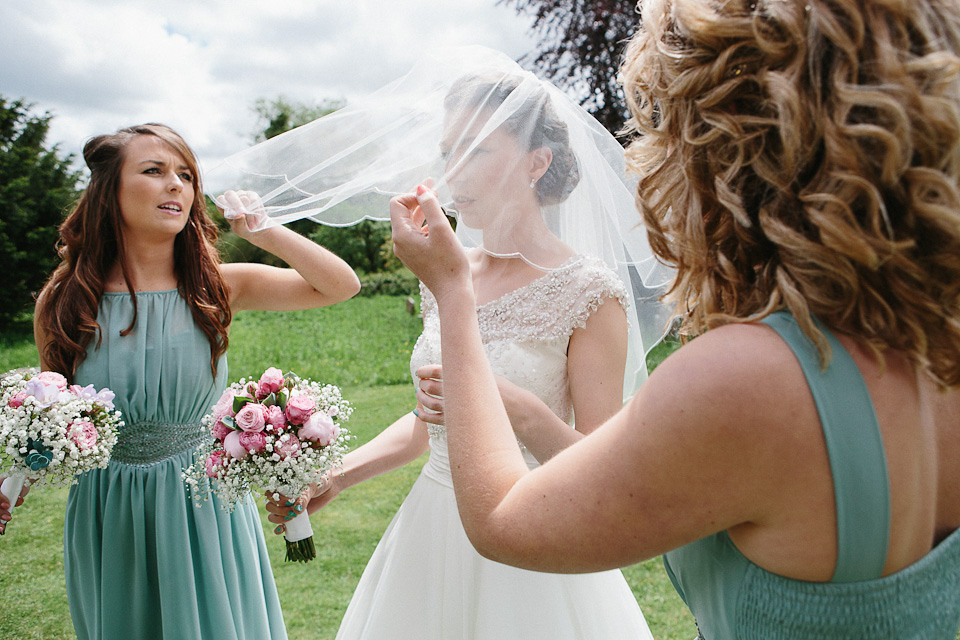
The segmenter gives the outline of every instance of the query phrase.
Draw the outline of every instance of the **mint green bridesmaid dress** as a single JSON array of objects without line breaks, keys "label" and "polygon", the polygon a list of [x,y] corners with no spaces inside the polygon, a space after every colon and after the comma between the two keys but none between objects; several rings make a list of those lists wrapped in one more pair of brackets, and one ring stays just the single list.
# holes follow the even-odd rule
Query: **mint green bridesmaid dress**
[{"label": "mint green bridesmaid dress", "polygon": [[831,582],[806,582],[774,574],[747,560],[724,531],[664,554],[664,564],[674,585],[695,616],[699,627],[698,637],[707,640],[954,640],[960,626],[960,529],[954,531],[915,564],[883,577],[891,523],[890,493],[884,445],[866,384],[851,356],[831,332],[821,325],[834,356],[827,368],[821,369],[818,352],[790,314],[780,311],[764,319],[790,346],[803,370],[820,416],[834,483],[838,529],[838,559]]},{"label": "mint green bridesmaid dress", "polygon": [[199,420],[219,398],[227,378],[226,357],[219,362],[216,379],[210,370],[210,346],[204,333],[198,328],[185,301],[175,290],[137,294],[138,316],[134,330],[124,338],[118,334],[129,325],[133,314],[132,298],[126,293],[104,293],[100,304],[98,322],[104,329],[99,349],[93,340],[74,382],[112,388],[125,421],[109,468],[83,475],[69,493],[64,528],[64,560],[69,607],[79,640],[156,639],[276,640],[287,638],[257,509],[251,498],[228,514],[215,498],[196,507],[180,475],[191,462],[193,449],[204,439]]}]

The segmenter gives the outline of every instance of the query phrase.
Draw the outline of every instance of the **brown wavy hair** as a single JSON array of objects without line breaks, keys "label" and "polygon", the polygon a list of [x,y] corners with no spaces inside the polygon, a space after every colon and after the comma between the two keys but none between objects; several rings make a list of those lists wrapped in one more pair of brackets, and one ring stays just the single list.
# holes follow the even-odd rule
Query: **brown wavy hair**
[{"label": "brown wavy hair", "polygon": [[47,367],[72,378],[85,356],[88,345],[95,336],[98,348],[103,337],[96,318],[109,269],[119,261],[133,302],[133,316],[129,325],[119,335],[127,335],[132,331],[137,319],[137,298],[129,276],[121,225],[121,212],[118,198],[120,171],[124,161],[126,145],[137,136],[147,135],[159,137],[182,156],[194,178],[194,198],[186,225],[174,241],[174,261],[179,293],[188,303],[195,321],[207,336],[211,347],[210,366],[215,375],[218,358],[227,350],[229,324],[232,318],[226,285],[219,269],[220,259],[215,246],[219,231],[207,214],[196,156],[182,137],[165,125],[151,123],[120,129],[116,133],[97,136],[86,142],[83,151],[84,160],[91,173],[90,179],[76,206],[59,228],[58,252],[62,260],[45,285],[38,299],[37,322],[45,333],[45,343],[38,346]]},{"label": "brown wavy hair", "polygon": [[646,0],[640,3],[642,25],[628,46],[621,77],[633,116],[628,127],[635,137],[627,149],[628,163],[640,176],[636,199],[657,255],[678,269],[671,295],[683,316],[682,331],[689,336],[725,323],[752,322],[782,307],[790,310],[828,363],[830,350],[810,315],[881,353],[887,348],[902,351],[943,386],[960,385],[960,5],[954,0],[760,0],[756,1]]}]

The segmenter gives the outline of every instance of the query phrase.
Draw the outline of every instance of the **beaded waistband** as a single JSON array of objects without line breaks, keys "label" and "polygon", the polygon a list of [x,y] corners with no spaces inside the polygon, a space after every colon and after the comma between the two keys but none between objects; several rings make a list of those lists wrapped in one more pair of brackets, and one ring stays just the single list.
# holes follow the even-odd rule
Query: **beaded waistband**
[{"label": "beaded waistband", "polygon": [[117,442],[110,459],[123,464],[145,466],[154,464],[196,447],[207,437],[207,431],[199,422],[187,423],[172,423],[156,421],[143,421],[132,424],[127,424],[119,430]]}]

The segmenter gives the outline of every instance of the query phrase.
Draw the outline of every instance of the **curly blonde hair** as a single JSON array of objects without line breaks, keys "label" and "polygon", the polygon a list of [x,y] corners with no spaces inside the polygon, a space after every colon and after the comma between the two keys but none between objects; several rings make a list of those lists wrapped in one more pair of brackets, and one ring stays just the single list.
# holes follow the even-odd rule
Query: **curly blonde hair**
[{"label": "curly blonde hair", "polygon": [[627,149],[628,163],[640,176],[636,199],[657,255],[678,269],[671,295],[683,315],[682,332],[688,336],[725,323],[754,321],[787,307],[828,363],[830,350],[810,315],[865,344],[881,357],[886,348],[902,351],[943,386],[960,385],[960,36],[960,3],[950,0],[642,0],[640,29],[629,45],[620,75],[633,116],[628,130],[636,136]]}]

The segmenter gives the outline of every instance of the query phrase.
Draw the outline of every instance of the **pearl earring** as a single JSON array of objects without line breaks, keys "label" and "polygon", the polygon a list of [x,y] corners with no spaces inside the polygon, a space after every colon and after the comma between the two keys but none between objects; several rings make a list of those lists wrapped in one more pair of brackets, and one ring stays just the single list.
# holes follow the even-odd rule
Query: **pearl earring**
[{"label": "pearl earring", "polygon": [[531,189],[535,188],[536,184],[536,179],[534,178],[532,178],[529,186]]}]

